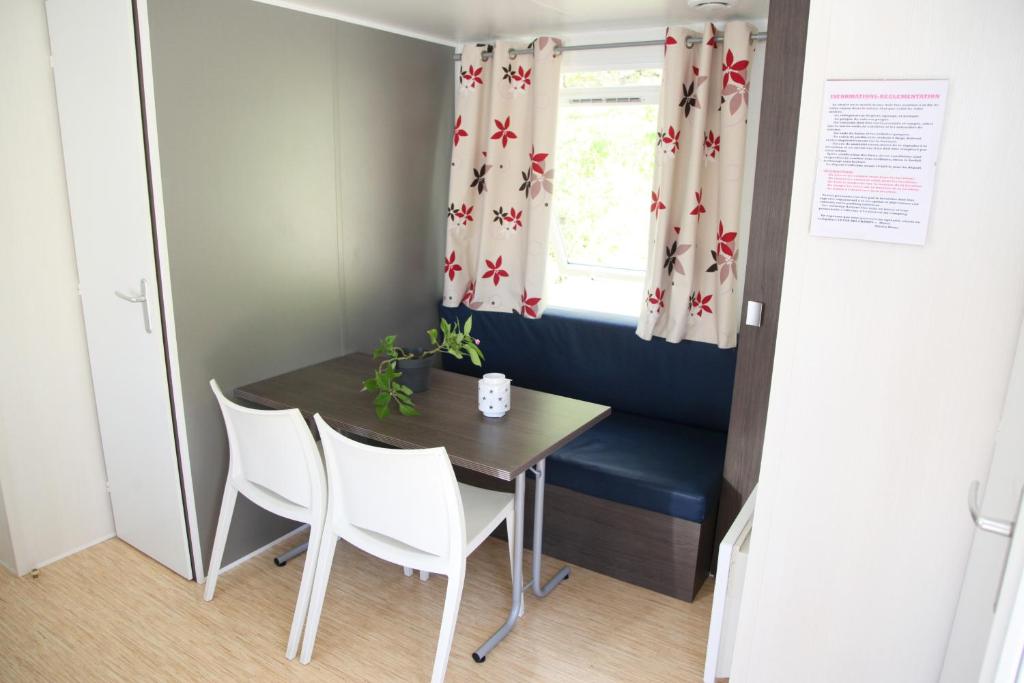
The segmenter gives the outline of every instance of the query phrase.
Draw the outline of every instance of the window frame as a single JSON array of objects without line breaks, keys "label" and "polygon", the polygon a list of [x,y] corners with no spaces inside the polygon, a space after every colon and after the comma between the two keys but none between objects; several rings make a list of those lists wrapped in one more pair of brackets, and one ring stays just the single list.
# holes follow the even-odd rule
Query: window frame
[{"label": "window frame", "polygon": [[[636,85],[575,88],[563,88],[560,83],[559,98],[559,107],[621,106],[660,105],[660,85]],[[571,261],[567,253],[560,225],[553,216],[552,231],[556,266],[558,275],[623,280],[633,282],[643,281],[646,275],[646,267],[638,269]],[[617,70],[664,69],[663,59],[649,57],[639,60],[635,58],[619,61],[615,59],[615,49],[593,51],[587,60],[563,67],[562,74],[585,72]],[[637,101],[616,102],[614,99],[633,99]],[[591,99],[596,101],[578,101]]]}]

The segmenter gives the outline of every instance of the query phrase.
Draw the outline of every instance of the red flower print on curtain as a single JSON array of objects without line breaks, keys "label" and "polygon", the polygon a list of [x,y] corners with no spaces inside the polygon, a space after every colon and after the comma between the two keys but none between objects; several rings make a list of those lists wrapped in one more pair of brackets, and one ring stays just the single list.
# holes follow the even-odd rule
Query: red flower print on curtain
[{"label": "red flower print on curtain", "polygon": [[698,190],[695,194],[696,204],[692,210],[690,211],[690,215],[693,215],[697,217],[698,223],[702,214],[706,213],[706,210],[702,202],[702,197],[703,193],[702,190]]},{"label": "red flower print on curtain", "polygon": [[449,276],[449,280],[454,281],[456,273],[462,270],[462,268],[459,264],[455,263],[456,256],[453,250],[450,255],[445,259],[444,266],[444,272]]},{"label": "red flower print on curtain", "polygon": [[738,258],[738,249],[735,245],[737,232],[724,232],[724,226],[720,220],[718,230],[716,248],[711,251],[712,262],[706,272],[713,273],[718,272],[720,284],[725,284],[731,275],[738,280],[738,274],[736,270],[736,262]]},{"label": "red flower print on curtain", "polygon": [[468,137],[468,132],[462,128],[462,118],[460,115],[456,120],[454,125],[453,140],[453,145],[457,146],[461,138]]},{"label": "red flower print on curtain", "polygon": [[535,152],[533,147],[531,145],[531,150],[529,156],[531,164],[531,169],[534,173],[541,174],[545,173],[544,162],[548,157],[548,153]]},{"label": "red flower print on curtain", "polygon": [[661,143],[669,154],[675,154],[679,149],[679,141],[680,131],[676,130],[675,127],[670,125],[667,132],[659,134]]},{"label": "red flower print on curtain", "polygon": [[485,262],[488,269],[482,275],[483,279],[493,278],[493,282],[496,287],[499,284],[502,277],[508,277],[509,273],[502,268],[502,256],[499,255],[495,261],[485,259]]},{"label": "red flower print on curtain", "polygon": [[510,117],[506,117],[504,122],[503,122],[496,118],[494,122],[498,130],[491,136],[491,140],[500,140],[503,148],[506,147],[509,140],[517,139],[517,135],[511,129]]},{"label": "red flower print on curtain", "polygon": [[[554,143],[560,80],[561,59],[556,52],[562,41],[541,36],[527,46],[499,41],[494,46],[472,45],[464,47],[456,78],[455,109],[449,189],[446,255],[443,266],[443,306],[518,313],[529,319],[543,316],[545,268],[547,259],[551,198],[555,183]],[[510,59],[509,48],[528,49],[533,50]]]},{"label": "red flower print on curtain", "polygon": [[461,208],[455,211],[455,218],[464,226],[468,226],[468,224],[474,220],[472,215],[474,207],[462,203]]},{"label": "red flower print on curtain", "polygon": [[749,65],[749,60],[744,59],[740,60],[734,60],[732,49],[727,49],[725,61],[722,65],[723,77],[722,85],[723,89],[727,86],[730,81],[740,85],[746,84],[745,78],[747,69]]},{"label": "red flower print on curtain", "polygon": [[[656,155],[650,210],[650,247],[643,302],[636,332],[643,339],[660,337],[672,342],[691,340],[712,343],[724,348],[735,347],[739,320],[739,285],[742,274],[738,251],[741,189],[745,151],[750,58],[750,28],[744,22],[729,22],[722,35],[709,23],[700,37],[681,27],[669,27],[666,36],[656,146],[662,153]],[[697,38],[689,49],[683,47],[690,36]]]},{"label": "red flower print on curtain", "polygon": [[666,35],[663,50],[663,54],[667,55],[668,49],[671,46],[679,44],[679,41],[673,36],[668,34],[670,29],[666,28]]},{"label": "red flower print on curtain", "polygon": [[536,308],[541,301],[541,297],[530,297],[525,289],[521,297],[521,308],[520,312],[524,317],[535,318],[537,317],[537,312]]},{"label": "red flower print on curtain", "polygon": [[465,87],[474,88],[478,85],[482,85],[483,83],[482,77],[483,67],[476,67],[471,64],[460,70],[461,84]]},{"label": "red flower print on curtain", "polygon": [[704,140],[705,156],[708,159],[714,159],[720,150],[720,143],[721,139],[720,136],[716,136],[712,130],[709,130]]},{"label": "red flower print on curtain", "polygon": [[714,295],[709,294],[704,296],[699,290],[692,293],[689,300],[689,311],[690,315],[696,315],[701,318],[705,312],[709,314],[713,313],[712,309],[709,304]]},{"label": "red flower print on curtain", "polygon": [[650,211],[654,214],[656,219],[657,219],[659,212],[667,208],[667,206],[661,201],[660,196],[660,189],[656,192],[652,192],[652,201]]}]

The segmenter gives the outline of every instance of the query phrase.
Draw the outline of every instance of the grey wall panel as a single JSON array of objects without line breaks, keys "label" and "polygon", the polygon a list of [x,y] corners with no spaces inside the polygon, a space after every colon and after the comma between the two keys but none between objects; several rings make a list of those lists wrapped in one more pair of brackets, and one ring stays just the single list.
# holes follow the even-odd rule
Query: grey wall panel
[{"label": "grey wall panel", "polygon": [[[440,290],[453,102],[451,48],[243,0],[149,0],[155,94],[171,278],[188,439],[204,560],[208,562],[227,465],[225,430],[206,382],[214,376],[228,392],[235,386],[332,357],[346,350],[371,348],[378,337],[392,332],[414,341],[435,321]],[[224,561],[230,561],[268,542],[294,526],[243,501],[238,506]]]},{"label": "grey wall panel", "polygon": [[[208,563],[227,466],[227,449],[222,419],[207,383],[212,376],[228,391],[235,386],[335,356],[342,350],[341,340],[334,137],[334,22],[245,0],[149,0],[154,84],[171,277],[186,423],[204,562]],[[294,525],[240,499],[224,559],[228,562],[278,537]]]},{"label": "grey wall panel", "polygon": [[338,144],[345,308],[345,338],[348,348],[370,351],[380,337],[393,332],[408,345],[426,345],[425,328],[437,325],[436,307],[440,297],[451,145],[450,132],[454,118],[452,48],[343,23],[337,23],[337,70]]}]

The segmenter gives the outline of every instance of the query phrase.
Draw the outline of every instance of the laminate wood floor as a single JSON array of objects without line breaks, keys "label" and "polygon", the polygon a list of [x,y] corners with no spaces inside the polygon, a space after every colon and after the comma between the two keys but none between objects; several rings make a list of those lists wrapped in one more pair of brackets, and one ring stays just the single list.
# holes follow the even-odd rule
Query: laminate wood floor
[{"label": "laminate wood floor", "polygon": [[[312,664],[306,666],[284,659],[284,649],[302,566],[301,557],[278,569],[270,557],[303,539],[299,535],[221,576],[213,602],[203,603],[199,584],[184,580],[118,540],[107,541],[42,569],[38,578],[15,578],[0,569],[0,681],[20,681],[424,681],[429,679],[444,598],[445,578],[433,575],[427,583],[403,576],[401,569],[339,543]],[[702,674],[713,587],[709,580],[692,605],[579,568],[549,597],[541,601],[528,593],[525,617],[482,665],[472,661],[471,652],[504,621],[510,599],[507,547],[491,538],[469,558],[465,588],[448,673],[448,681],[699,681]],[[562,564],[545,556],[546,576]]]}]

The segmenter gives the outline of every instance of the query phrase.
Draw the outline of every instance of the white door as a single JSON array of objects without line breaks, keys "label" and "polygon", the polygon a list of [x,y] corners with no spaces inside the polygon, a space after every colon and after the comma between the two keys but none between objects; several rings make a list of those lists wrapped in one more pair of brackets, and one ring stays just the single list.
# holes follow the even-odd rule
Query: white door
[{"label": "white door", "polygon": [[173,427],[152,230],[131,0],[50,0],[46,2],[65,166],[81,294],[100,429],[116,530],[119,537],[184,577],[193,578]]},{"label": "white door", "polygon": [[[1021,681],[1021,657],[1024,650],[1024,529],[1022,498],[1024,483],[1024,330],[1022,328],[991,464],[981,501],[970,500],[979,528],[976,529],[943,668],[942,681],[951,683],[962,681]],[[965,495],[965,515],[969,505]]]}]

